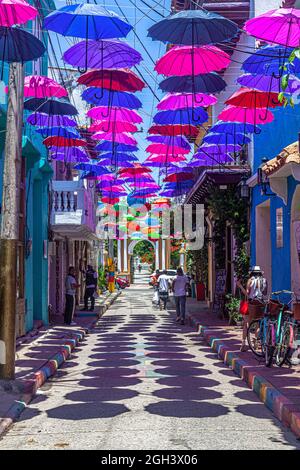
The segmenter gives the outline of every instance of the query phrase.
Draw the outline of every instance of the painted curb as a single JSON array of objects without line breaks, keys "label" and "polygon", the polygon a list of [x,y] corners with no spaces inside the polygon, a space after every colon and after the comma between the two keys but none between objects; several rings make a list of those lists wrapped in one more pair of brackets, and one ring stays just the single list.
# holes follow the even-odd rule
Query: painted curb
[{"label": "painted curb", "polygon": [[285,426],[289,427],[299,439],[300,435],[300,407],[296,405],[292,402],[278,390],[265,378],[257,373],[252,366],[245,361],[239,358],[235,352],[231,351],[229,347],[224,344],[223,339],[216,337],[212,327],[205,327],[195,318],[191,315],[189,318],[190,325],[196,328],[198,334],[202,336],[205,341],[224,363],[236,373],[256,394],[259,398]]},{"label": "painted curb", "polygon": [[[70,357],[71,353],[76,347],[96,325],[99,319],[98,317],[88,328],[80,328],[81,332],[72,332],[69,339],[67,339],[58,352],[47,361],[43,367],[34,373],[34,378],[22,381],[18,381],[17,388],[22,395],[20,400],[16,400],[12,406],[8,409],[4,418],[0,419],[0,439],[21,414],[34,397],[37,391],[48,379],[55,374],[60,366]],[[118,291],[112,295],[109,299],[104,302],[104,306],[105,308],[101,316],[112,304],[121,293]]]}]

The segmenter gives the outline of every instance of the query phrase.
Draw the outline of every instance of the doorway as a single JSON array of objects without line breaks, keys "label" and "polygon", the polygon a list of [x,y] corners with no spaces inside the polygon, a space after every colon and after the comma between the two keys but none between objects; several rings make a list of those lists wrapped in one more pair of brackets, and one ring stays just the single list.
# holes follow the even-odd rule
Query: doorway
[{"label": "doorway", "polygon": [[256,265],[261,266],[268,283],[268,292],[272,292],[272,267],[271,244],[271,231],[270,208],[270,200],[268,200],[256,206]]}]

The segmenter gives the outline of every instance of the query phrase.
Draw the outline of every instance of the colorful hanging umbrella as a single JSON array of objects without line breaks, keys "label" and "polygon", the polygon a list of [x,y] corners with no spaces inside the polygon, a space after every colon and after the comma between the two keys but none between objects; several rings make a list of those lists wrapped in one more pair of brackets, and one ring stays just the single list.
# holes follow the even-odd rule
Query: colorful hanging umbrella
[{"label": "colorful hanging umbrella", "polygon": [[83,171],[87,172],[92,173],[97,176],[109,173],[110,172],[106,169],[102,167],[98,166],[93,162],[94,163],[89,162],[91,163],[80,163],[74,166],[74,169]]},{"label": "colorful hanging umbrella", "polygon": [[210,132],[216,133],[243,134],[254,133],[258,134],[261,132],[260,128],[251,124],[235,122],[224,122],[220,120],[219,120],[210,128]]},{"label": "colorful hanging umbrella", "polygon": [[172,111],[173,110],[165,111],[161,111],[155,114],[153,118],[154,123],[162,125],[165,124],[187,124],[198,125],[202,124],[208,120],[208,115],[206,111],[202,108],[188,108],[184,109],[179,109]]},{"label": "colorful hanging umbrella", "polygon": [[226,82],[217,74],[211,71],[211,73],[192,76],[193,75],[181,77],[177,76],[173,76],[166,79],[159,83],[159,87],[163,92],[176,93],[218,93],[222,91],[226,88]]},{"label": "colorful hanging umbrella", "polygon": [[148,145],[146,149],[146,152],[154,154],[155,154],[175,155],[179,154],[184,155],[189,153],[191,149],[187,149],[180,147],[169,145],[158,143],[155,143]]},{"label": "colorful hanging umbrella", "polygon": [[55,98],[46,99],[38,98],[30,98],[24,102],[24,109],[34,111],[38,111],[41,113],[45,113],[51,115],[77,115],[78,113],[75,107],[65,100],[59,100]]},{"label": "colorful hanging umbrella", "polygon": [[46,138],[43,142],[44,145],[48,147],[54,146],[59,147],[85,147],[87,146],[87,142],[85,140],[76,138],[68,138],[61,136],[51,136]]},{"label": "colorful hanging umbrella", "polygon": [[210,133],[206,135],[203,139],[203,143],[204,142],[211,144],[232,144],[243,145],[247,144],[251,142],[250,138],[242,134],[231,134],[225,133],[221,134],[217,133],[211,133],[210,131]]},{"label": "colorful hanging umbrella", "polygon": [[107,119],[111,121],[109,122],[116,121],[122,121],[136,123],[140,123],[143,121],[140,115],[134,110],[130,110],[125,108],[109,107],[93,107],[87,112],[87,116],[93,119],[98,120]]},{"label": "colorful hanging umbrella", "polygon": [[131,93],[123,92],[112,91],[95,87],[88,87],[82,94],[82,98],[89,103],[100,106],[108,106],[123,107],[129,109],[138,109],[142,107],[142,102]]},{"label": "colorful hanging umbrella", "polygon": [[269,110],[261,109],[250,108],[250,109],[233,106],[228,106],[219,114],[218,118],[219,120],[235,122],[240,122],[252,124],[256,125],[259,124],[266,124],[271,122],[274,120],[274,116]]},{"label": "colorful hanging umbrella", "polygon": [[219,71],[228,67],[230,63],[230,57],[226,52],[215,46],[206,45],[204,46],[177,46],[173,47],[163,56],[156,62],[155,69],[158,73],[167,76],[173,76],[171,75],[181,76],[203,74],[215,71]]},{"label": "colorful hanging umbrella", "polygon": [[[288,48],[281,46],[267,46],[260,48],[254,53],[249,56],[244,62],[241,68],[246,72],[254,74],[273,75],[277,76],[279,75],[283,75],[283,68],[288,61],[289,57],[293,50],[292,48]],[[292,65],[288,64],[286,66],[287,68],[287,72],[296,73],[300,73],[300,60],[296,57]]]},{"label": "colorful hanging umbrella", "polygon": [[[245,74],[237,79],[237,83],[244,87],[251,88],[266,92],[271,92],[279,94],[283,91],[282,86],[282,77],[277,77],[273,75],[265,75],[259,74],[255,75],[251,74]],[[286,94],[292,94],[300,90],[300,79],[294,76],[290,75],[288,81],[288,85],[284,92]]]},{"label": "colorful hanging umbrella", "polygon": [[37,112],[36,112],[27,117],[27,122],[30,124],[34,126],[45,127],[50,128],[48,127],[54,126],[73,127],[77,126],[77,125],[76,121],[67,116],[55,115],[49,115],[45,113]]},{"label": "colorful hanging umbrella", "polygon": [[36,132],[40,134],[45,138],[51,136],[57,136],[69,138],[81,138],[79,132],[75,129],[71,127],[70,128],[58,127],[50,127],[46,128],[44,127],[36,129]]},{"label": "colorful hanging umbrella", "polygon": [[10,63],[15,62],[23,62],[32,61],[38,59],[45,53],[46,49],[43,43],[36,37],[32,34],[22,29],[14,27],[8,27],[0,26],[0,57],[2,61]]},{"label": "colorful hanging umbrella", "polygon": [[100,142],[102,143],[95,145],[95,150],[100,152],[104,151],[111,152],[134,152],[138,150],[138,147],[136,146],[124,144],[120,144],[112,142]]},{"label": "colorful hanging umbrella", "polygon": [[114,133],[102,132],[98,132],[93,135],[92,134],[92,139],[102,141],[107,141],[131,145],[137,145],[137,140],[128,133]]},{"label": "colorful hanging umbrella", "polygon": [[157,109],[162,110],[172,110],[185,108],[198,107],[207,107],[216,104],[217,98],[212,95],[208,95],[203,93],[176,93],[172,94],[168,94],[157,104]]},{"label": "colorful hanging umbrella", "polygon": [[235,23],[218,14],[198,9],[200,10],[185,10],[169,16],[150,27],[148,31],[148,36],[155,40],[159,40],[164,42],[168,42],[172,44],[189,45],[194,45],[213,44],[229,40],[237,35],[239,28]]},{"label": "colorful hanging umbrella", "polygon": [[300,43],[300,10],[295,8],[281,8],[276,10],[271,10],[263,14],[249,20],[245,23],[244,30],[250,35],[268,42],[293,47],[298,47]]},{"label": "colorful hanging umbrella", "polygon": [[166,182],[174,182],[179,183],[188,181],[192,179],[193,179],[191,173],[187,173],[181,172],[183,173],[174,173],[167,176],[163,181]]},{"label": "colorful hanging umbrella", "polygon": [[134,166],[132,162],[123,160],[113,159],[103,158],[105,159],[102,159],[98,160],[98,164],[102,166],[107,166],[118,167],[127,168],[132,167]]},{"label": "colorful hanging umbrella", "polygon": [[89,161],[87,152],[84,149],[76,147],[67,147],[62,149],[59,147],[52,147],[49,149],[51,158],[56,160],[57,159],[61,159],[61,155],[63,155],[64,156],[66,160],[75,162],[84,161],[88,160]]},{"label": "colorful hanging umbrella", "polygon": [[147,168],[143,168],[140,164],[135,164],[134,168],[127,170],[122,170],[119,172],[120,176],[124,177],[128,175],[129,176],[133,175],[142,174],[151,173],[151,170]]},{"label": "colorful hanging umbrella", "polygon": [[94,121],[92,125],[88,127],[87,131],[92,132],[96,132],[100,131],[105,132],[129,132],[133,133],[138,131],[138,129],[136,125],[129,122],[122,121],[122,122],[104,120],[102,121]]},{"label": "colorful hanging umbrella", "polygon": [[196,126],[195,126],[189,124],[185,125],[152,125],[148,131],[149,134],[154,134],[163,135],[174,136],[178,135],[181,136],[185,136],[193,138],[197,137],[199,133],[199,131]]},{"label": "colorful hanging umbrella", "polygon": [[37,75],[32,75],[30,76],[26,76],[24,80],[24,96],[27,98],[31,97],[38,98],[55,97],[59,98],[68,96],[67,90],[62,86],[60,85],[54,80],[45,76]]},{"label": "colorful hanging umbrella", "polygon": [[115,40],[88,40],[82,41],[74,45],[65,52],[63,56],[63,61],[75,67],[95,69],[116,69],[129,68],[139,64],[142,60],[141,54],[125,42],[114,39]]},{"label": "colorful hanging umbrella", "polygon": [[248,88],[243,87],[228,98],[225,102],[225,104],[239,107],[248,108],[274,108],[279,106],[283,106],[284,102],[278,102],[278,94],[269,92],[265,92]]},{"label": "colorful hanging umbrella", "polygon": [[196,155],[201,152],[205,152],[205,153],[213,155],[218,154],[223,154],[233,152],[238,152],[241,150],[242,146],[238,144],[215,144],[203,143],[197,150],[197,151]]},{"label": "colorful hanging umbrella", "polygon": [[23,24],[30,20],[34,19],[38,14],[37,9],[30,5],[24,0],[1,0],[0,7],[0,25],[2,26],[9,27],[18,24]]},{"label": "colorful hanging umbrella", "polygon": [[144,82],[133,72],[129,70],[115,69],[103,69],[101,70],[92,70],[85,73],[81,75],[78,79],[78,83],[82,85],[98,87],[110,90],[117,91],[132,92],[141,91],[145,86]]},{"label": "colorful hanging umbrella", "polygon": [[195,167],[203,167],[218,166],[223,165],[227,163],[231,163],[235,160],[233,158],[226,154],[227,155],[213,156],[209,156],[205,155],[204,154],[202,158],[196,158],[191,160],[189,164],[190,166]]},{"label": "colorful hanging umbrella", "polygon": [[106,153],[102,153],[100,156],[100,157],[110,159],[113,161],[129,161],[133,162],[134,161],[138,161],[138,156],[137,158],[134,154],[128,153],[122,153],[118,152],[112,153],[113,152],[110,152]]},{"label": "colorful hanging umbrella", "polygon": [[151,163],[157,162],[161,165],[173,162],[179,162],[186,161],[186,157],[184,155],[178,154],[169,154],[171,155],[165,154],[152,154],[146,159],[144,163],[148,162]]},{"label": "colorful hanging umbrella", "polygon": [[61,161],[65,163],[71,164],[76,163],[87,163],[89,162],[89,158],[87,157],[73,157],[66,155],[63,153],[56,153],[53,158],[50,156],[51,159],[57,161]]},{"label": "colorful hanging umbrella", "polygon": [[173,146],[180,147],[190,150],[191,147],[189,143],[185,137],[179,136],[170,136],[156,135],[152,135],[147,137],[147,140],[154,143],[160,143],[165,144],[169,146]]},{"label": "colorful hanging umbrella", "polygon": [[65,6],[49,14],[44,20],[44,29],[50,30],[65,36],[69,36],[87,39],[104,39],[126,37],[128,33],[132,30],[132,26],[124,21],[115,13],[106,9],[100,5],[87,3],[87,4],[82,3]]},{"label": "colorful hanging umbrella", "polygon": [[103,196],[105,197],[101,197],[101,199],[103,203],[112,205],[118,202],[119,202],[120,198],[118,197],[109,197]]}]

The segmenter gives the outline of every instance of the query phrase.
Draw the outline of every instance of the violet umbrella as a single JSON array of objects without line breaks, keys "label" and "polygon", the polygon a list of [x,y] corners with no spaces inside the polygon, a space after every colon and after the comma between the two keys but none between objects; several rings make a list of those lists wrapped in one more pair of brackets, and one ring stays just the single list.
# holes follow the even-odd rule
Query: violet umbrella
[{"label": "violet umbrella", "polygon": [[52,160],[61,161],[68,164],[73,163],[88,163],[89,161],[89,157],[87,156],[79,156],[75,157],[74,155],[70,154],[69,155],[64,153],[60,150],[56,153],[49,156]]},{"label": "violet umbrella", "polygon": [[99,121],[95,120],[88,128],[88,131],[91,132],[125,132],[129,132],[133,133],[138,131],[138,127],[136,125],[129,122],[123,121],[120,122],[114,121],[103,120]]},{"label": "violet umbrella", "polygon": [[185,108],[196,107],[207,107],[213,105],[217,103],[217,98],[212,95],[201,93],[171,93],[173,94],[168,94],[157,104],[157,109],[162,110],[172,110]]},{"label": "violet umbrella", "polygon": [[226,121],[247,123],[256,125],[259,124],[266,124],[271,122],[274,120],[274,116],[269,110],[265,109],[260,109],[250,108],[250,109],[233,106],[228,106],[219,114],[218,119],[221,120]]},{"label": "violet umbrella", "polygon": [[215,154],[217,153],[222,154],[232,152],[238,152],[241,150],[242,146],[238,144],[215,144],[203,143],[197,150],[196,156],[199,152],[205,152],[208,154]]},{"label": "violet umbrella", "polygon": [[160,143],[165,144],[171,146],[175,146],[184,148],[190,150],[191,147],[189,143],[185,137],[181,136],[170,136],[156,135],[152,135],[147,137],[147,140],[154,143]]},{"label": "violet umbrella", "polygon": [[155,114],[153,118],[154,123],[162,125],[167,124],[186,124],[197,125],[202,124],[208,120],[208,115],[206,111],[202,108],[187,108],[183,109],[179,109],[172,111],[173,110],[165,111],[161,111]]},{"label": "violet umbrella", "polygon": [[246,72],[254,74],[260,74],[278,76],[283,75],[283,67],[286,66],[287,72],[290,73],[300,73],[300,60],[296,56],[292,64],[289,64],[289,58],[293,50],[294,49],[281,46],[266,46],[261,48],[260,48],[254,53],[249,56],[244,62],[241,68]]},{"label": "violet umbrella", "polygon": [[36,132],[40,134],[45,138],[49,136],[57,136],[69,138],[81,138],[79,132],[75,129],[71,127],[70,128],[66,127],[52,127],[44,128],[46,127],[42,127],[37,129],[36,128]]},{"label": "violet umbrella", "polygon": [[34,126],[44,127],[59,126],[69,127],[73,127],[77,126],[77,124],[75,120],[70,118],[69,116],[59,115],[49,115],[45,113],[37,112],[36,112],[27,117],[27,122],[30,124]]},{"label": "violet umbrella", "polygon": [[235,160],[227,154],[224,155],[216,156],[212,155],[212,156],[205,155],[204,154],[202,158],[195,158],[190,161],[189,165],[192,167],[213,166],[217,166],[222,165],[227,163],[231,163]]},{"label": "violet umbrella", "polygon": [[298,47],[300,43],[300,10],[295,8],[282,8],[275,10],[271,10],[263,14],[249,20],[245,23],[244,30],[250,35],[270,43],[280,44],[285,46]]},{"label": "violet umbrella", "polygon": [[111,152],[134,152],[138,150],[138,147],[136,146],[131,145],[114,143],[114,142],[105,141],[100,143],[95,146],[95,150],[100,152],[104,151]]},{"label": "violet umbrella", "polygon": [[123,107],[129,109],[138,109],[142,107],[142,103],[134,94],[126,92],[119,92],[111,90],[102,89],[97,87],[88,87],[82,94],[82,98],[89,103],[99,106],[110,106]]},{"label": "violet umbrella", "polygon": [[93,107],[87,112],[87,116],[93,119],[98,120],[107,119],[111,121],[124,121],[134,123],[141,123],[143,120],[139,114],[135,111],[124,108],[110,107]]},{"label": "violet umbrella", "polygon": [[134,166],[132,162],[130,161],[121,160],[115,159],[116,160],[112,159],[105,158],[103,159],[97,160],[99,165],[104,166],[109,166],[127,168],[132,167]]},{"label": "violet umbrella", "polygon": [[26,76],[24,80],[24,97],[29,98],[29,97],[40,98],[53,97],[60,98],[68,96],[67,90],[63,86],[59,85],[56,81],[48,77],[39,75],[33,75],[29,76]]},{"label": "violet umbrella", "polygon": [[1,0],[0,7],[0,26],[8,27],[19,24],[23,24],[30,20],[34,19],[38,14],[38,10],[31,5],[29,5],[26,1],[22,0]]},{"label": "violet umbrella", "polygon": [[92,134],[92,139],[100,141],[109,141],[123,144],[132,145],[137,145],[137,140],[128,133],[116,133],[102,132],[98,132],[93,135]]},{"label": "violet umbrella", "polygon": [[158,74],[162,74],[166,76],[180,76],[204,74],[209,72],[222,70],[228,67],[230,63],[230,56],[218,47],[210,45],[205,45],[203,46],[177,46],[173,47],[156,62],[155,69]]},{"label": "violet umbrella", "polygon": [[156,154],[160,154],[173,155],[182,154],[182,155],[190,153],[190,149],[188,149],[171,145],[169,145],[161,143],[155,143],[148,145],[146,148],[146,152]]},{"label": "violet umbrella", "polygon": [[137,158],[134,154],[128,153],[121,153],[117,152],[113,153],[111,152],[107,152],[109,153],[104,153],[100,154],[100,157],[104,158],[113,159],[120,161],[129,161],[131,162],[138,161],[138,156]]},{"label": "violet umbrella", "polygon": [[181,162],[186,161],[186,157],[185,156],[180,154],[172,155],[165,155],[154,154],[152,155],[148,156],[144,163],[149,163],[149,167],[151,163],[158,163],[161,165],[168,164],[166,163]]},{"label": "violet umbrella", "polygon": [[260,128],[251,124],[235,122],[226,122],[219,120],[210,128],[210,132],[216,133],[243,134],[254,133],[258,134],[261,132]]},{"label": "violet umbrella", "polygon": [[238,84],[244,87],[256,89],[261,91],[277,93],[278,94],[284,91],[284,94],[292,94],[300,90],[300,79],[296,77],[291,75],[289,76],[287,88],[284,90],[282,88],[282,78],[268,75],[264,75],[260,74],[254,75],[249,73],[241,76],[236,80]]},{"label": "violet umbrella", "polygon": [[160,81],[159,87],[163,92],[176,93],[218,93],[222,91],[226,88],[226,83],[222,77],[212,71],[211,73],[198,75],[195,76],[191,75],[182,77],[174,76],[167,78],[161,82]]},{"label": "violet umbrella", "polygon": [[210,132],[203,138],[202,142],[204,142],[210,144],[226,144],[224,145],[231,144],[243,145],[247,144],[251,142],[250,138],[242,134],[233,134],[225,133],[221,134],[217,133],[212,133]]},{"label": "violet umbrella", "polygon": [[88,155],[86,151],[84,149],[76,147],[68,147],[61,149],[61,147],[56,147],[52,146],[49,150],[52,159],[56,159],[58,155],[64,155],[68,160],[76,162],[77,161],[81,161],[83,158],[85,162],[87,158],[88,160]]}]

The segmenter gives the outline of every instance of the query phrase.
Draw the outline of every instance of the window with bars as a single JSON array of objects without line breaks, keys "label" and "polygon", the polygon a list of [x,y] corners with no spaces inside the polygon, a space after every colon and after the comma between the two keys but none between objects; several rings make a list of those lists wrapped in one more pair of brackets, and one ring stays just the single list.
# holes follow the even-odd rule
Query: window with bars
[{"label": "window with bars", "polygon": [[278,248],[282,248],[283,246],[283,208],[277,208],[276,211],[276,247]]}]

